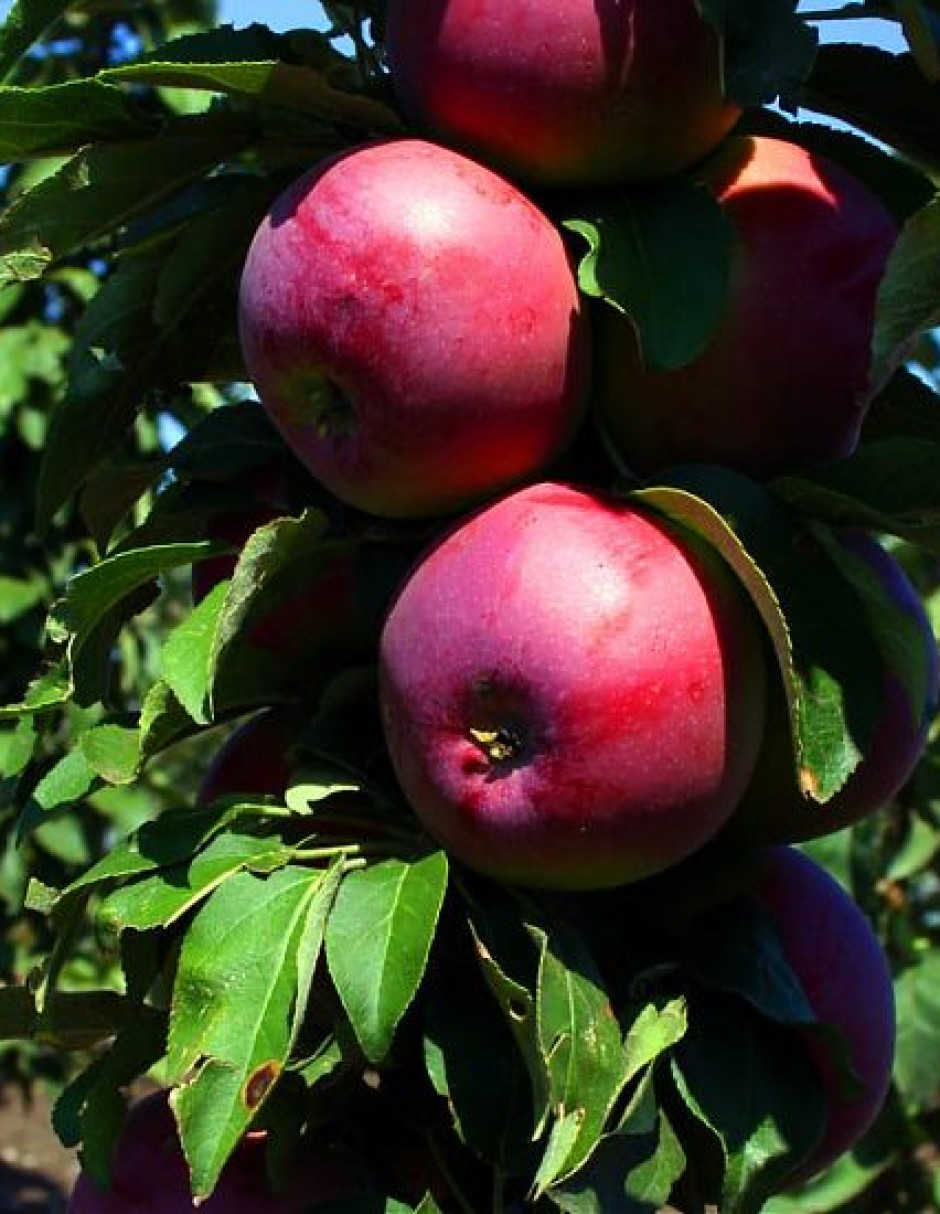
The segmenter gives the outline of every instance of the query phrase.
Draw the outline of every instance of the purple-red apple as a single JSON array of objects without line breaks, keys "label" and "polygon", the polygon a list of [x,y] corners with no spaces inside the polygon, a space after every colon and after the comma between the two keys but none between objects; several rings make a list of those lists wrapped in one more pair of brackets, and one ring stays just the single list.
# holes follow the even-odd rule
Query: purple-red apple
[{"label": "purple-red apple", "polygon": [[538,484],[512,494],[462,522],[424,556],[393,602],[380,643],[380,699],[389,752],[406,798],[432,835],[461,862],[500,879],[545,887],[600,888],[646,877],[686,857],[714,834],[731,813],[751,776],[763,725],[764,676],[759,627],[733,576],[713,550],[679,527],[616,498],[556,484]]},{"label": "purple-red apple", "polygon": [[892,668],[890,655],[884,654],[881,706],[870,741],[863,749],[860,762],[841,790],[824,804],[812,802],[801,794],[796,774],[788,712],[782,689],[769,690],[767,726],[753,781],[726,828],[728,837],[751,844],[793,843],[823,836],[848,826],[888,803],[908,780],[924,748],[930,722],[938,701],[938,657],[936,641],[922,601],[901,566],[875,539],[858,530],[839,533],[839,540],[849,553],[864,561],[897,608],[911,619],[920,642],[920,652],[910,656],[922,668],[921,690],[917,704],[900,674]]},{"label": "purple-red apple", "polygon": [[514,175],[547,183],[581,184],[648,178],[675,172],[704,157],[729,133],[741,109],[723,95],[721,38],[691,0],[391,0],[387,7],[387,51],[393,85],[407,115],[426,132]]},{"label": "purple-red apple", "polygon": [[447,514],[539,474],[561,452],[576,429],[588,389],[589,341],[570,260],[557,228],[517,187],[464,156],[421,140],[399,139],[364,145],[323,162],[295,182],[276,201],[252,241],[242,276],[239,306],[240,331],[245,363],[263,404],[301,462],[339,499],[374,514],[398,518]]},{"label": "purple-red apple", "polygon": [[883,950],[872,928],[859,907],[827,871],[796,849],[781,847],[755,853],[756,873],[754,897],[770,918],[779,935],[784,955],[799,981],[817,1020],[838,1030],[850,1065],[858,1081],[856,1092],[844,1092],[840,1073],[821,1038],[807,1033],[805,1041],[822,1080],[828,1111],[822,1137],[789,1180],[790,1186],[810,1178],[852,1147],[873,1122],[882,1106],[890,1084],[895,1042],[895,1017],[892,978]]},{"label": "purple-red apple", "polygon": [[112,1185],[106,1190],[100,1189],[87,1173],[80,1174],[69,1200],[66,1214],[196,1214],[197,1208],[200,1214],[305,1214],[356,1190],[358,1181],[350,1160],[325,1152],[318,1157],[299,1159],[290,1184],[284,1191],[274,1192],[266,1175],[264,1134],[247,1134],[228,1161],[212,1195],[197,1207],[191,1196],[189,1172],[165,1092],[159,1092],[138,1101],[130,1111],[123,1126],[112,1167]]},{"label": "purple-red apple", "polygon": [[641,476],[682,461],[723,463],[760,478],[796,471],[851,454],[874,389],[869,376],[877,291],[897,236],[896,223],[878,200],[842,167],[793,143],[769,138],[731,137],[703,167],[700,176],[733,225],[734,241],[727,298],[716,329],[702,353],[686,366],[671,371],[647,368],[632,321],[605,303],[596,309],[596,401],[603,428],[623,460]]},{"label": "purple-red apple", "polygon": [[207,805],[220,796],[230,794],[283,796],[289,784],[292,772],[291,749],[308,716],[299,706],[282,706],[259,712],[231,733],[213,757],[198,792],[198,804]]}]

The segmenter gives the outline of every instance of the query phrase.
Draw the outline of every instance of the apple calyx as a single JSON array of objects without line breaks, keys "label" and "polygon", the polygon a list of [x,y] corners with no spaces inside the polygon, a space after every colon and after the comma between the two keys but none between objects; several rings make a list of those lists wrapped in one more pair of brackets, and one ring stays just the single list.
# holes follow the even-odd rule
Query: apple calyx
[{"label": "apple calyx", "polygon": [[484,753],[493,765],[505,765],[520,757],[525,747],[525,738],[520,730],[506,725],[495,728],[483,729],[471,728],[468,732],[473,741]]},{"label": "apple calyx", "polygon": [[357,418],[356,411],[348,397],[336,384],[325,376],[317,376],[308,389],[308,402],[311,412],[314,431],[319,439],[327,440],[348,435],[355,431]]}]

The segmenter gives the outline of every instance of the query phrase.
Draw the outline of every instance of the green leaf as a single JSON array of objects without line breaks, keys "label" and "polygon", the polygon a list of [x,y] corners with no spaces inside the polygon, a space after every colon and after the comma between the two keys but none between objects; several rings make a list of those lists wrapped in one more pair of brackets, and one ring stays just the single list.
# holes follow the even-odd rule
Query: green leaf
[{"label": "green leaf", "polygon": [[[99,77],[104,80],[213,91],[243,97],[323,119],[333,124],[387,135],[403,131],[403,123],[393,108],[354,89],[355,78],[348,62],[321,35],[305,30],[303,40],[298,34],[279,36],[257,23],[241,31],[225,26],[165,43],[147,58],[103,71]],[[309,62],[297,62],[303,51]]]},{"label": "green leaf", "polygon": [[933,822],[912,814],[904,824],[900,838],[893,849],[891,859],[885,871],[884,878],[887,883],[908,881],[928,868],[932,863],[940,850],[940,832]]},{"label": "green leaf", "polygon": [[800,1186],[789,1193],[774,1196],[765,1205],[763,1214],[826,1214],[851,1206],[853,1197],[866,1200],[865,1192],[896,1160],[889,1153],[873,1160],[868,1157],[868,1149],[845,1154],[806,1185]]},{"label": "green leaf", "polygon": [[141,758],[139,730],[111,724],[102,724],[85,730],[80,736],[79,744],[85,759],[94,772],[102,779],[111,784],[119,785],[132,783],[138,774]]},{"label": "green leaf", "polygon": [[76,748],[67,752],[38,782],[21,816],[18,833],[20,839],[38,827],[47,816],[55,811],[66,808],[87,795],[96,785],[98,778],[94,769],[88,762],[80,748]]},{"label": "green leaf", "polygon": [[33,1034],[38,1018],[34,995],[25,987],[16,986],[0,988],[0,1041],[23,1040],[27,1039]]},{"label": "green leaf", "polygon": [[940,197],[936,197],[908,220],[904,226],[889,260],[885,275],[879,287],[870,378],[876,385],[886,382],[909,353],[914,341],[922,333],[940,323]]},{"label": "green leaf", "polygon": [[8,78],[17,66],[20,58],[30,47],[58,18],[75,5],[75,0],[14,0],[0,32],[0,80]]},{"label": "green leaf", "polygon": [[36,1041],[46,1048],[61,1051],[82,1051],[101,1046],[127,1024],[136,1011],[125,997],[111,991],[57,991],[52,993],[41,1012],[36,1006],[33,994],[24,987],[0,988],[0,1041]]},{"label": "green leaf", "polygon": [[70,895],[95,886],[143,874],[181,863],[191,858],[237,815],[237,806],[222,815],[215,809],[199,808],[171,809],[152,822],[146,822],[125,838],[119,841],[89,869],[66,888],[63,895]]},{"label": "green leaf", "polygon": [[724,34],[724,81],[726,94],[743,107],[757,106],[773,102],[779,97],[786,103],[810,73],[815,59],[818,39],[815,30],[796,12],[798,0],[696,0],[696,5],[706,18]]},{"label": "green leaf", "polygon": [[164,457],[128,462],[118,459],[90,475],[82,491],[79,505],[81,515],[98,550],[103,553],[107,551],[116,527],[149,488],[154,485],[165,471],[166,461]]},{"label": "green leaf", "polygon": [[[794,508],[836,526],[859,526],[901,536],[936,552],[940,550],[940,488],[936,475],[937,462],[940,457],[940,442],[915,437],[891,437],[863,443],[850,458],[798,476],[780,478],[773,483],[773,491]],[[921,421],[925,428],[933,424],[925,415]]]},{"label": "green leaf", "polygon": [[[41,528],[48,526],[56,512],[105,456],[121,444],[142,403],[144,379],[159,346],[152,321],[152,299],[164,259],[155,255],[128,259],[110,276],[89,304],[76,327],[70,356],[67,392],[53,412],[43,448],[36,498],[37,517]],[[88,424],[89,415],[97,419],[94,427]]]},{"label": "green leaf", "polygon": [[172,1101],[180,1128],[181,1139],[191,1170],[194,1197],[210,1194],[225,1162],[280,1076],[289,1055],[296,1026],[295,1008],[307,995],[300,982],[308,983],[312,973],[311,954],[318,952],[325,918],[335,891],[335,874],[289,865],[264,878],[243,871],[225,881],[198,912],[183,941],[172,1002],[167,1063],[169,1075],[181,1083]]},{"label": "green leaf", "polygon": [[940,55],[933,25],[920,0],[893,0],[894,7],[901,21],[905,36],[914,58],[921,72],[930,83],[936,84],[940,79]]},{"label": "green leaf", "polygon": [[537,981],[542,958],[538,947],[546,942],[527,930],[521,904],[499,899],[491,885],[485,904],[481,902],[472,905],[469,924],[480,970],[512,1034],[529,1075],[536,1135],[541,1135],[548,1124],[551,1114],[551,1078],[548,1060],[539,1035],[537,1012]]},{"label": "green leaf", "polygon": [[605,1135],[585,1167],[551,1190],[552,1201],[567,1214],[652,1214],[662,1208],[686,1167],[686,1157],[670,1121],[657,1102],[650,1068],[643,1078],[615,1130]]},{"label": "green leaf", "polygon": [[645,1003],[632,1022],[625,1038],[624,1049],[628,1082],[643,1070],[678,1043],[688,1030],[688,1011],[685,997],[680,996],[666,1001],[661,1005],[655,1002]]},{"label": "green leaf", "polygon": [[250,475],[280,459],[284,450],[283,441],[259,401],[250,400],[225,404],[211,411],[193,425],[167,455],[168,464],[182,478],[198,482],[220,480],[230,484],[232,479]]},{"label": "green leaf", "polygon": [[854,553],[823,527],[813,527],[812,532],[859,595],[874,639],[886,669],[899,678],[908,696],[912,721],[922,720],[925,707],[933,701],[932,671],[925,643],[923,620],[912,613],[909,607],[898,602],[897,595],[873,569],[869,562]]},{"label": "green leaf", "polygon": [[76,575],[69,584],[65,596],[53,608],[50,614],[49,629],[52,640],[59,642],[71,640],[74,646],[80,647],[109,612],[136,591],[166,571],[190,564],[195,560],[219,550],[223,546],[207,541],[187,544],[165,545],[126,551],[104,559],[91,568]]},{"label": "green leaf", "polygon": [[142,931],[171,924],[207,897],[226,880],[244,869],[266,872],[289,861],[291,852],[280,840],[226,832],[214,838],[188,863],[160,868],[154,873],[125,885],[109,894],[100,905],[97,917],[100,923],[116,933],[130,929]]},{"label": "green leaf", "polygon": [[[234,342],[235,315],[230,303],[251,226],[257,215],[258,183],[214,177],[208,199],[188,197],[164,235],[122,259],[85,310],[75,330],[65,399],[58,404],[44,445],[37,498],[39,524],[46,525],[59,507],[123,442],[142,405],[156,390],[176,388],[180,382],[204,379],[219,347],[230,333]],[[197,242],[204,229],[205,215],[192,213],[197,205],[207,205],[217,225],[204,247]],[[96,419],[95,426],[88,426],[89,415]]]},{"label": "green leaf", "polygon": [[145,696],[139,719],[141,766],[164,748],[192,733],[192,720],[165,682],[159,681],[150,688]]},{"label": "green leaf", "polygon": [[784,955],[782,945],[770,919],[751,903],[736,899],[701,916],[695,923],[686,953],[688,972],[704,987],[741,996],[765,1017],[781,1024],[812,1025],[817,1019],[803,989]]},{"label": "green leaf", "polygon": [[83,79],[42,87],[25,88],[7,87],[0,90],[0,161],[13,161],[35,156],[55,156],[68,154],[87,144],[112,142],[153,131],[156,124],[119,88],[95,80]]},{"label": "green leaf", "polygon": [[219,618],[224,605],[229,583],[223,582],[215,586],[212,590],[171,634],[163,647],[163,676],[166,683],[195,722],[206,725],[210,720],[209,709],[213,655]]},{"label": "green leaf", "polygon": [[918,163],[934,169],[940,167],[940,93],[922,75],[911,56],[893,54],[872,46],[840,43],[820,46],[812,75],[801,99],[808,108],[842,119]]},{"label": "green leaf", "polygon": [[250,124],[231,116],[213,114],[179,119],[163,128],[159,137],[120,144],[94,144],[78,153],[57,171],[20,195],[0,216],[0,285],[38,276],[57,261],[122,230],[133,219],[145,213],[240,150],[251,137]]},{"label": "green leaf", "polygon": [[940,1090],[940,1079],[932,1062],[940,1048],[940,955],[934,952],[926,955],[899,975],[895,983],[898,1028],[894,1072],[896,1082],[905,1105],[913,1112],[932,1108]]},{"label": "green leaf", "polygon": [[38,735],[34,719],[30,716],[24,716],[15,726],[0,728],[0,777],[15,777],[23,773],[34,755],[38,739]]},{"label": "green leaf", "polygon": [[731,260],[732,228],[721,207],[708,190],[681,177],[664,184],[644,186],[619,197],[615,203],[600,204],[588,215],[568,219],[564,226],[584,237],[590,247],[579,268],[579,283],[585,294],[602,299],[629,315],[637,329],[643,361],[650,369],[673,370],[690,363],[705,348],[719,321],[726,299]]},{"label": "green leaf", "polygon": [[41,581],[33,577],[26,579],[0,575],[0,624],[8,625],[42,602],[47,590]]},{"label": "green leaf", "polygon": [[790,706],[800,786],[807,796],[823,803],[842,787],[859,762],[862,749],[871,738],[879,705],[874,690],[881,685],[882,664],[862,606],[855,591],[830,558],[824,547],[761,486],[727,470],[691,466],[668,477],[678,488],[655,487],[630,494],[696,531],[719,551],[745,586],[767,629],[775,651]]},{"label": "green leaf", "polygon": [[541,938],[536,1014],[540,1043],[549,1067],[550,1097],[556,1116],[546,1154],[536,1179],[536,1192],[541,1193],[580,1166],[595,1147],[617,1096],[630,1078],[620,1029],[602,978],[579,936],[558,920],[546,930],[534,929]]},{"label": "green leaf", "polygon": [[389,1050],[399,1022],[411,1004],[422,981],[447,886],[448,866],[444,852],[435,852],[412,862],[391,858],[347,874],[339,890],[326,931],[326,955],[330,973],[364,1054],[373,1062],[380,1062]]},{"label": "green leaf", "polygon": [[766,1201],[819,1140],[828,1114],[820,1077],[794,1031],[772,1025],[730,998],[699,999],[693,1011],[690,1032],[676,1048],[672,1072],[682,1096],[692,1113],[719,1136],[726,1160],[721,1207],[742,1214],[759,1214]]},{"label": "green leaf", "polygon": [[336,553],[347,547],[347,541],[325,539],[329,521],[321,510],[310,508],[298,518],[280,518],[259,527],[246,540],[233,573],[217,622],[210,662],[211,706],[213,714],[227,697],[237,697],[241,684],[241,693],[250,695],[253,680],[261,679],[262,691],[267,666],[274,666],[274,680],[278,677],[276,655],[263,654],[268,661],[257,674],[238,665],[246,658],[245,633],[253,621],[263,617],[266,611],[281,601],[284,580],[292,587],[300,580],[308,583],[335,560]]},{"label": "green leaf", "polygon": [[187,314],[199,300],[202,307],[207,307],[216,292],[224,293],[232,290],[239,275],[251,240],[271,201],[271,185],[269,180],[231,174],[228,178],[216,179],[217,184],[226,186],[218,199],[203,212],[192,216],[162,267],[153,304],[154,319],[161,327],[172,327],[179,317]]},{"label": "green leaf", "polygon": [[[940,393],[919,375],[902,367],[873,401],[866,417],[861,436],[861,449],[872,442],[880,442],[891,439],[917,439],[940,444]],[[854,454],[847,462],[854,461]]]},{"label": "green leaf", "polygon": [[112,1153],[125,1111],[124,1089],[146,1072],[163,1056],[166,1039],[166,1020],[148,1008],[139,1008],[135,1017],[117,1033],[107,1050],[98,1056],[64,1088],[53,1109],[53,1125],[62,1143],[69,1148],[81,1144],[81,1160],[83,1168],[100,1188],[108,1188]]},{"label": "green leaf", "polygon": [[69,664],[64,661],[52,666],[30,683],[20,703],[4,706],[0,711],[0,721],[10,720],[45,712],[60,707],[68,702],[74,690]]},{"label": "green leaf", "polygon": [[457,1133],[469,1149],[506,1174],[531,1176],[537,1159],[530,1078],[511,1031],[475,966],[449,951],[439,970],[434,969],[424,1003],[424,1055],[427,1071],[437,1093],[446,1100]]}]

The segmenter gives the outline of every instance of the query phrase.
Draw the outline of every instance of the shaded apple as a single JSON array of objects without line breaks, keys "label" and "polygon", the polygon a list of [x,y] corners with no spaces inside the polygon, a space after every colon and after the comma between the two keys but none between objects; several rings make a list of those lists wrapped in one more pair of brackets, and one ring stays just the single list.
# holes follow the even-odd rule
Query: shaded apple
[{"label": "shaded apple", "polygon": [[231,794],[283,796],[289,785],[292,772],[291,749],[309,717],[309,711],[294,705],[286,705],[261,711],[236,728],[215,753],[198,791],[197,804],[207,805],[220,796]]},{"label": "shaded apple", "polygon": [[392,604],[380,644],[380,699],[389,751],[406,798],[432,835],[465,864],[503,880],[550,887],[597,888],[637,880],[676,863],[710,838],[731,813],[751,776],[763,726],[764,675],[759,626],[732,575],[717,554],[692,535],[619,499],[556,484],[539,484],[516,492],[464,521],[425,555]]},{"label": "shaded apple", "polygon": [[465,157],[421,140],[399,139],[364,145],[322,162],[288,188],[274,204],[252,242],[242,276],[239,304],[240,333],[248,372],[268,413],[303,464],[338,498],[375,515],[398,518],[450,513],[532,477],[552,462],[572,437],[582,412],[588,383],[589,340],[569,257],[556,227],[514,185]]},{"label": "shaded apple", "polygon": [[156,1093],[139,1101],[131,1108],[123,1126],[112,1167],[111,1187],[102,1191],[86,1172],[80,1174],[69,1200],[66,1214],[195,1214],[197,1209],[203,1214],[304,1214],[358,1189],[358,1179],[349,1158],[325,1151],[316,1157],[298,1158],[288,1188],[274,1193],[266,1173],[264,1134],[254,1132],[245,1137],[230,1158],[212,1195],[197,1207],[191,1197],[189,1172],[165,1092]]},{"label": "shaded apple", "polygon": [[790,142],[762,137],[731,137],[698,174],[731,221],[735,235],[727,299],[716,329],[703,352],[684,368],[663,371],[646,368],[631,320],[605,303],[595,311],[597,408],[603,427],[623,460],[641,476],[682,461],[722,463],[762,479],[806,468],[851,454],[874,390],[869,373],[877,291],[898,233],[894,219],[868,189],[837,164]]},{"label": "shaded apple", "polygon": [[741,109],[722,95],[722,40],[691,0],[465,0],[391,0],[387,7],[387,49],[392,81],[405,113],[423,130],[523,178],[549,183],[582,184],[654,177],[679,170],[707,155],[732,128]]},{"label": "shaded apple", "polygon": [[766,733],[752,783],[727,826],[727,837],[751,844],[792,843],[822,836],[851,825],[891,801],[910,777],[923,750],[938,696],[938,653],[933,631],[920,597],[899,563],[872,537],[860,531],[844,531],[837,537],[847,551],[864,561],[895,605],[913,621],[921,650],[911,657],[922,666],[923,699],[915,704],[900,674],[892,668],[889,654],[884,654],[881,706],[870,742],[864,747],[859,765],[839,792],[822,805],[802,796],[796,776],[788,711],[782,687],[769,688]]},{"label": "shaded apple", "polygon": [[884,952],[867,918],[849,895],[824,868],[794,848],[779,847],[755,852],[756,876],[753,895],[776,927],[786,960],[795,974],[818,1021],[837,1029],[858,1085],[855,1091],[846,1093],[828,1047],[815,1032],[804,1039],[822,1080],[829,1112],[822,1137],[789,1180],[789,1187],[812,1177],[853,1146],[873,1122],[883,1104],[890,1084],[895,1042],[895,1017],[892,978]]}]

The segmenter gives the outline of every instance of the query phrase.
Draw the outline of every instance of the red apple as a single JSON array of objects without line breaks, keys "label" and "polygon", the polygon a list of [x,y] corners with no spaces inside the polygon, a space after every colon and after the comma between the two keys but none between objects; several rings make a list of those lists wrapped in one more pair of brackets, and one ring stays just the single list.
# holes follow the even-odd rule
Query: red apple
[{"label": "red apple", "polygon": [[516,175],[543,182],[573,184],[647,178],[677,171],[708,154],[731,129],[741,110],[722,95],[722,40],[691,0],[391,0],[387,7],[387,53],[393,83],[405,112],[426,131]]},{"label": "red apple", "polygon": [[838,1030],[847,1051],[847,1058],[859,1082],[857,1092],[848,1096],[843,1092],[839,1073],[818,1035],[807,1035],[806,1042],[822,1080],[829,1111],[821,1140],[790,1179],[790,1186],[811,1178],[852,1147],[873,1122],[883,1104],[890,1083],[895,1041],[895,1018],[892,980],[887,961],[874,931],[858,906],[825,869],[795,849],[782,847],[756,853],[757,869],[755,896],[759,905],[768,913],[780,937],[784,956],[801,984],[815,1017]]},{"label": "red apple", "polygon": [[917,656],[923,667],[923,699],[915,706],[905,685],[885,654],[880,712],[870,741],[863,751],[861,761],[842,789],[825,804],[812,803],[802,797],[796,777],[787,706],[781,689],[769,695],[766,734],[752,783],[726,829],[729,837],[752,844],[791,843],[819,837],[848,826],[888,803],[908,780],[924,748],[938,693],[938,653],[933,631],[920,598],[900,565],[872,537],[857,531],[840,533],[839,539],[847,551],[864,560],[896,605],[915,622],[923,651]]},{"label": "red apple", "polygon": [[530,885],[595,888],[637,880],[677,862],[703,844],[729,816],[750,778],[762,729],[764,685],[759,629],[730,572],[710,548],[674,525],[615,498],[555,484],[539,484],[515,493],[464,521],[423,558],[392,604],[380,644],[380,700],[390,754],[406,797],[427,828],[457,859],[498,878]]},{"label": "red apple", "polygon": [[540,473],[560,452],[574,432],[585,399],[589,356],[586,325],[566,248],[553,225],[515,186],[458,153],[418,140],[381,141],[338,155],[305,174],[277,200],[252,241],[240,290],[240,332],[247,369],[267,410],[300,460],[339,499],[377,515],[411,517],[449,513]]},{"label": "red apple", "polygon": [[735,239],[727,301],[716,330],[702,354],[684,368],[668,371],[647,369],[630,319],[606,304],[597,308],[596,395],[601,422],[622,459],[642,476],[674,462],[695,461],[722,463],[761,478],[802,469],[852,453],[873,391],[869,371],[877,290],[897,235],[896,224],[878,200],[843,168],[794,144],[776,139],[735,137],[704,166],[700,175],[733,224]]},{"label": "red apple", "polygon": [[199,789],[198,804],[207,805],[220,796],[231,794],[283,796],[289,784],[292,771],[291,748],[308,716],[299,706],[284,706],[261,711],[234,730],[215,754]]},{"label": "red apple", "polygon": [[[190,1192],[189,1172],[165,1092],[144,1098],[131,1108],[122,1130],[112,1168],[112,1187],[102,1191],[86,1173],[80,1174],[67,1206],[67,1214],[197,1214]],[[226,1165],[212,1195],[197,1207],[200,1214],[305,1214],[357,1189],[356,1175],[348,1160],[324,1153],[320,1158],[300,1160],[288,1190],[273,1193],[265,1171],[265,1140],[262,1134],[250,1134],[242,1141]]]}]

